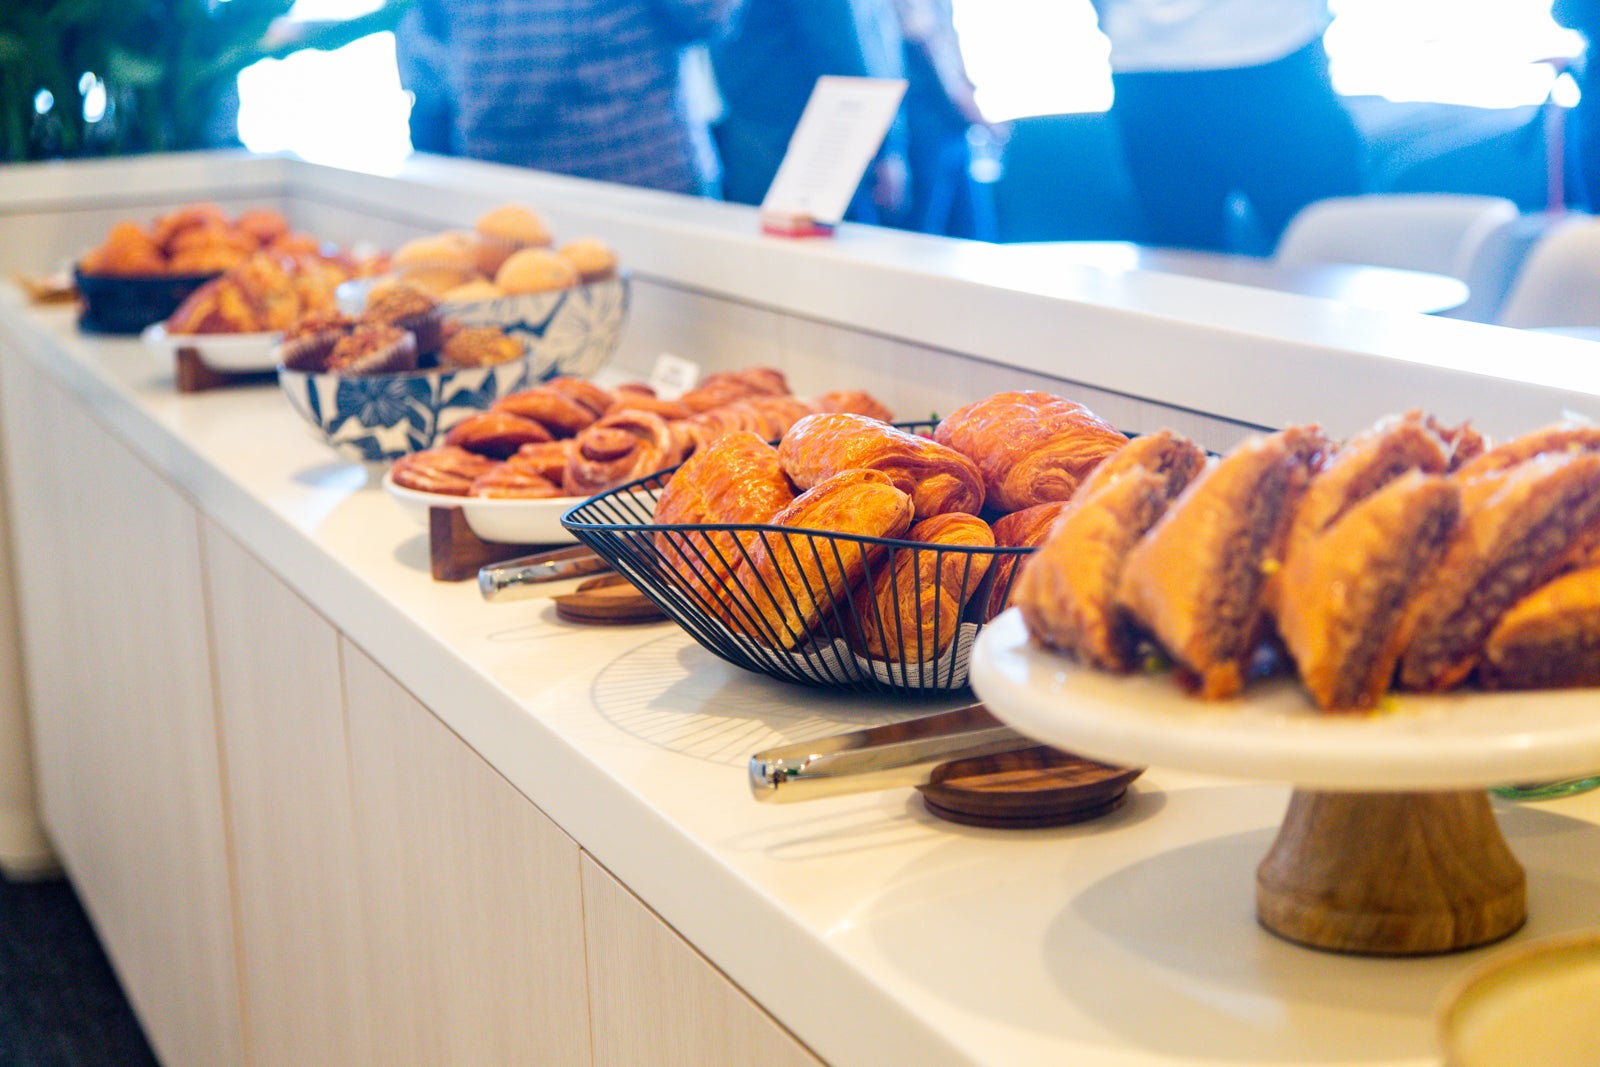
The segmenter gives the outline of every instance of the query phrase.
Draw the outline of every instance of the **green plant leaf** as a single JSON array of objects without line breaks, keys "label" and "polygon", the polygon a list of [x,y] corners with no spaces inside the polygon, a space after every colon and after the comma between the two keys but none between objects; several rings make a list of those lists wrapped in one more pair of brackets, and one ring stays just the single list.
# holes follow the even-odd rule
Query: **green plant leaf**
[{"label": "green plant leaf", "polygon": [[167,72],[167,64],[157,57],[136,54],[114,45],[108,53],[106,79],[111,83],[123,85],[136,89],[145,89],[160,84]]}]

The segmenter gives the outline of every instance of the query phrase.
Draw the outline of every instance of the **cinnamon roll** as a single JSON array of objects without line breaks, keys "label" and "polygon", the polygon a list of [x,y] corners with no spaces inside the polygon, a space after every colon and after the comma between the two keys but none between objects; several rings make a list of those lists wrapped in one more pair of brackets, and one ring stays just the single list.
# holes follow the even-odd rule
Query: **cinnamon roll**
[{"label": "cinnamon roll", "polygon": [[605,416],[588,426],[577,436],[574,450],[565,467],[562,484],[568,495],[591,495],[675,465],[681,461],[683,452],[680,441],[666,421],[654,413],[643,411],[620,411]]}]

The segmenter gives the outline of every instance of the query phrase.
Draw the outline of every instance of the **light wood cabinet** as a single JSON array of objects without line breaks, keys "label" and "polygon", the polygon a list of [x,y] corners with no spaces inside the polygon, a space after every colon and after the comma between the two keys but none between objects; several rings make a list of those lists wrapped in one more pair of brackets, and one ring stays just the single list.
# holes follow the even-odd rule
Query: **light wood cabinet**
[{"label": "light wood cabinet", "polygon": [[376,1062],[387,1067],[500,1067],[517,1064],[563,1067],[590,1063],[578,846],[358,648],[346,640],[343,647],[351,768],[368,951],[368,982],[377,1033]]},{"label": "light wood cabinet", "polygon": [[210,674],[198,514],[184,497],[89,416],[50,379],[19,359],[4,360],[4,428],[18,596],[31,699],[40,800],[47,827],[159,1056],[168,1067],[235,1066],[244,1061],[230,903],[225,827]]},{"label": "light wood cabinet", "polygon": [[595,1067],[702,1067],[714,1064],[761,1064],[765,1067],[820,1067],[820,1061],[601,866],[584,853],[582,868]]},{"label": "light wood cabinet", "polygon": [[242,979],[252,1062],[258,1067],[305,1067],[370,1063],[371,1035],[363,976],[362,930],[337,631],[292,590],[209,520],[203,525],[227,800],[235,867],[235,898]]}]

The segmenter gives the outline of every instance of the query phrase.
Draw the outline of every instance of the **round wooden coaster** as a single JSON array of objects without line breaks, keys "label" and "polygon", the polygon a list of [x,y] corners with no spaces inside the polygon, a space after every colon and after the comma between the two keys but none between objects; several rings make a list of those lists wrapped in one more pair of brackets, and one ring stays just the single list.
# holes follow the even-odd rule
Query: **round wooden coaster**
[{"label": "round wooden coaster", "polygon": [[553,597],[558,617],[571,622],[602,625],[617,625],[661,621],[667,617],[657,605],[639,591],[621,574],[609,574],[582,582],[573,593]]},{"label": "round wooden coaster", "polygon": [[1045,745],[1019,751],[956,761],[937,767],[928,784],[918,787],[930,813],[953,822],[993,828],[1034,828],[1063,825],[1092,819],[1113,811],[1125,796],[1128,785],[1143,773],[1143,768],[1118,767],[1085,759]]}]

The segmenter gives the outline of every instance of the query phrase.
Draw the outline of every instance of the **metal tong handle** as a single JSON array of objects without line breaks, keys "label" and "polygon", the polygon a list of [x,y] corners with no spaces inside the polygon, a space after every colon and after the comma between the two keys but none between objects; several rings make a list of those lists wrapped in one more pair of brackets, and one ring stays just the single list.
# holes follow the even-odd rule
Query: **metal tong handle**
[{"label": "metal tong handle", "polygon": [[981,703],[967,707],[897,723],[769,749],[752,755],[749,766],[750,786],[757,800],[768,802],[790,802],[880,789],[926,785],[935,767],[960,759],[973,758],[1037,747],[1040,743],[999,722]]},{"label": "metal tong handle", "polygon": [[481,567],[478,573],[479,590],[485,600],[495,602],[525,599],[538,595],[539,584],[595,573],[609,569],[609,564],[585,545],[574,545]]}]

